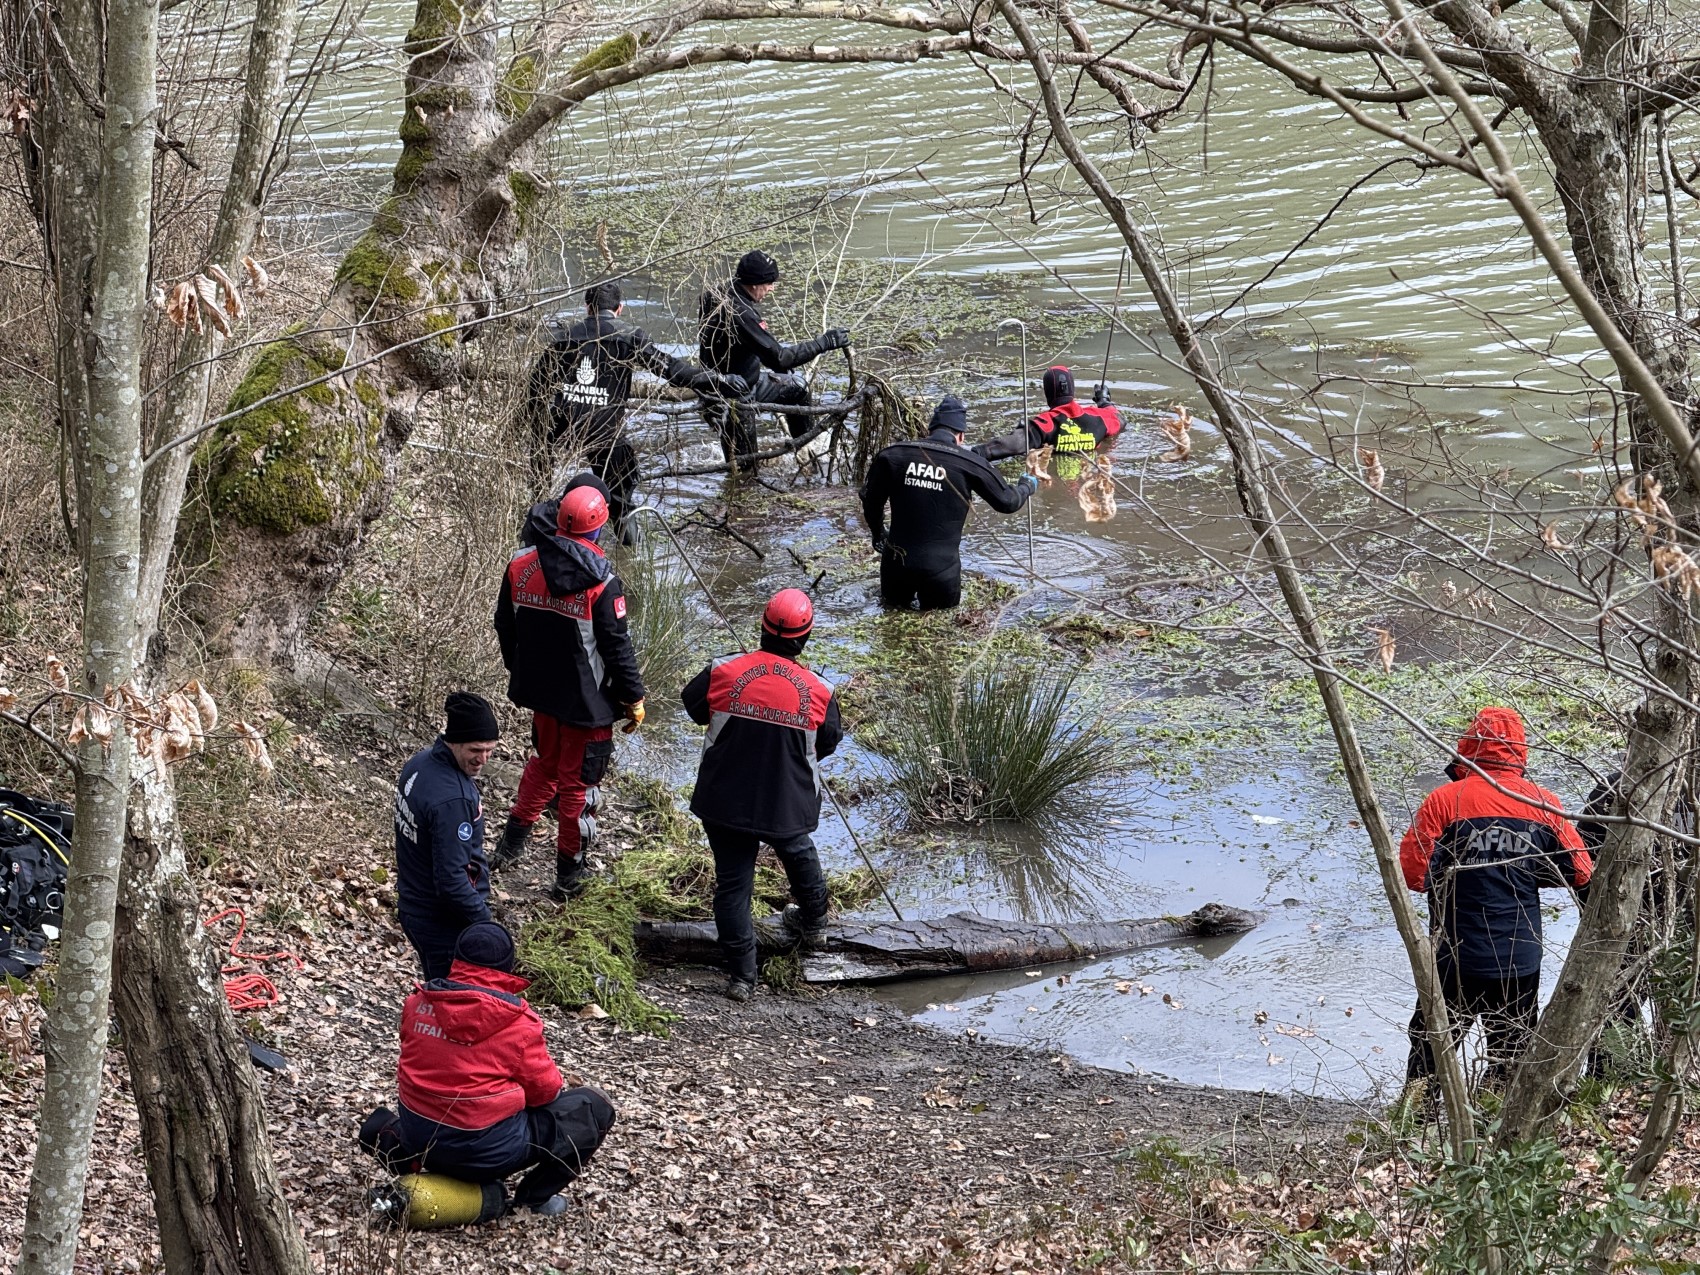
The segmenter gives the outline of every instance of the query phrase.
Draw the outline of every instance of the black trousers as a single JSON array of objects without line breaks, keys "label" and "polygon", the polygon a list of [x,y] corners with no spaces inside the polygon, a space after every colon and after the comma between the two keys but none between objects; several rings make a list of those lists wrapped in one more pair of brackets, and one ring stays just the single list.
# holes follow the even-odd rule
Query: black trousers
[{"label": "black trousers", "polygon": [[599,1090],[584,1086],[564,1089],[551,1103],[525,1109],[526,1140],[506,1162],[495,1165],[481,1164],[469,1168],[453,1141],[459,1131],[443,1130],[421,1147],[411,1145],[401,1131],[401,1118],[385,1107],[368,1114],[359,1131],[359,1144],[392,1173],[429,1172],[479,1184],[500,1181],[521,1170],[530,1170],[514,1190],[513,1203],[522,1207],[538,1204],[561,1191],[580,1175],[615,1123],[616,1111]]},{"label": "black trousers", "polygon": [[[717,429],[728,462],[737,459],[740,472],[749,472],[755,468],[756,462],[743,460],[757,450],[757,412],[739,409],[743,404],[772,404],[782,406],[810,406],[811,398],[806,387],[799,378],[764,371],[745,397],[730,404],[718,399],[702,399],[705,419]],[[814,423],[810,416],[787,413],[786,419],[790,437],[795,438],[807,432]]]},{"label": "black trousers", "polygon": [[[1479,1017],[1482,1021],[1486,1038],[1486,1065],[1483,1079],[1494,1081],[1501,1079],[1533,1035],[1538,1011],[1539,973],[1509,977],[1477,976],[1461,972],[1442,963],[1440,974],[1455,1046],[1462,1040]],[[1427,1034],[1426,1018],[1419,1003],[1409,1025],[1411,1047],[1407,1070],[1407,1080],[1430,1076],[1436,1071],[1433,1049]]]},{"label": "black trousers", "polygon": [[547,485],[553,477],[552,470],[556,460],[570,447],[575,451],[582,450],[585,464],[609,489],[609,520],[617,532],[631,507],[638,477],[638,456],[623,431],[610,435],[602,431],[589,435],[576,434],[564,420],[552,417],[545,444],[534,453],[534,467],[539,485]]},{"label": "black trousers", "polygon": [[401,917],[401,927],[419,957],[425,981],[448,977],[460,931],[460,927],[415,918]]},{"label": "black trousers", "polygon": [[807,834],[776,840],[706,822],[703,826],[715,858],[716,882],[713,905],[718,938],[731,977],[753,984],[757,978],[757,945],[750,911],[757,858],[763,840],[773,847],[806,923],[824,919],[828,910],[828,894],[825,879],[812,838]]},{"label": "black trousers", "polygon": [[959,605],[961,594],[961,560],[942,571],[921,570],[900,565],[888,550],[882,557],[880,572],[881,594],[884,606],[905,610],[917,604],[921,610],[951,609]]}]

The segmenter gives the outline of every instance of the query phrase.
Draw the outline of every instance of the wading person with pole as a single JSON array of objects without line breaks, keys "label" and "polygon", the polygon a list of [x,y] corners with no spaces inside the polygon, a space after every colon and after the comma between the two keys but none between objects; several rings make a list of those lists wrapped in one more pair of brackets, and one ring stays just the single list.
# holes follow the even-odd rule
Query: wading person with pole
[{"label": "wading person with pole", "polygon": [[830,686],[798,662],[813,626],[813,605],[804,591],[790,587],[775,594],[763,613],[759,651],[724,656],[711,663],[685,686],[681,697],[690,719],[708,728],[690,809],[702,822],[715,860],[714,914],[719,942],[728,967],[727,997],[742,1003],[753,995],[757,978],[757,946],[750,912],[757,856],[762,843],[774,848],[796,902],[785,910],[784,920],[802,940],[818,937],[828,913],[827,885],[811,835],[818,826],[824,785],[818,763],[836,749],[842,736],[838,707]]},{"label": "wading person with pole", "polygon": [[1091,406],[1076,402],[1074,378],[1069,368],[1058,365],[1047,369],[1041,381],[1047,404],[1046,410],[1004,436],[973,446],[972,451],[991,461],[1026,455],[1029,451],[1049,445],[1057,461],[1056,477],[1065,481],[1079,476],[1082,460],[1120,435],[1122,423],[1104,384],[1097,385]]},{"label": "wading person with pole", "polygon": [[[811,407],[812,399],[801,378],[786,374],[831,350],[850,347],[851,339],[848,329],[834,328],[813,339],[789,346],[775,340],[759,307],[775,289],[780,273],[777,261],[758,249],[742,256],[733,278],[704,292],[700,305],[699,358],[705,367],[716,374],[740,378],[748,384],[748,391],[733,403],[705,400],[705,415],[718,430],[728,464],[735,463],[739,472],[752,472],[756,467],[755,404],[772,404],[784,407]],[[789,434],[794,440],[808,432],[814,422],[808,414],[787,413]]]},{"label": "wading person with pole", "polygon": [[585,314],[570,324],[552,319],[547,325],[549,343],[533,368],[529,393],[533,422],[543,427],[536,452],[541,481],[548,482],[552,460],[567,447],[582,453],[588,466],[609,487],[610,522],[615,535],[626,536],[625,520],[637,481],[637,456],[624,431],[634,370],[642,369],[675,386],[724,399],[737,399],[750,389],[743,377],[708,371],[657,347],[643,329],[622,318],[623,298],[619,284],[606,281],[585,291]]},{"label": "wading person with pole", "polygon": [[398,911],[402,929],[416,951],[427,979],[447,977],[458,937],[467,926],[488,920],[489,869],[484,852],[485,815],[476,780],[496,747],[500,731],[491,705],[479,695],[455,691],[446,698],[444,730],[434,743],[414,754],[399,773],[394,802]]},{"label": "wading person with pole", "polygon": [[559,824],[553,899],[564,901],[584,888],[587,854],[594,841],[599,786],[613,755],[612,722],[624,716],[629,734],[644,721],[644,690],[627,625],[624,589],[597,542],[608,519],[608,503],[596,484],[570,487],[559,503],[554,531],[528,534],[531,544],[516,551],[502,580],[494,622],[514,704],[532,710],[535,753],[528,761],[495,854],[495,868],[504,868],[522,857],[531,829],[551,801],[556,801]]},{"label": "wading person with pole", "polygon": [[[1482,708],[1461,740],[1448,774],[1457,778],[1427,794],[1400,845],[1401,867],[1409,889],[1428,893],[1436,963],[1454,1033],[1460,1041],[1477,1018],[1482,1019],[1486,1040],[1486,1080],[1498,1082],[1532,1036],[1536,1020],[1542,953],[1541,888],[1586,888],[1594,862],[1556,795],[1525,778],[1527,750],[1523,720],[1512,708]],[[1407,1081],[1422,1080],[1435,1072],[1434,1055],[1421,1006],[1411,1018]]]},{"label": "wading person with pole", "polygon": [[[1011,487],[986,459],[964,446],[967,424],[966,406],[954,395],[946,395],[933,412],[926,438],[893,443],[873,458],[860,499],[875,550],[881,554],[881,597],[888,608],[952,609],[960,603],[961,581],[960,541],[973,495],[978,495],[993,508],[1005,514],[1019,511],[1037,489],[1038,479],[1025,473]],[[890,528],[886,527],[886,508],[890,507]]]}]

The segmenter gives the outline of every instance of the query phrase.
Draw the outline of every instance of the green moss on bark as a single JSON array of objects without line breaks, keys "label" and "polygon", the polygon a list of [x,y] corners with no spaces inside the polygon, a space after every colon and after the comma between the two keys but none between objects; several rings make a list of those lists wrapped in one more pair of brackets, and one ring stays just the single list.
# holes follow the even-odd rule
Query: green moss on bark
[{"label": "green moss on bark", "polygon": [[408,193],[417,185],[433,156],[429,145],[410,143],[404,146],[396,164],[393,175],[394,190],[398,194]]},{"label": "green moss on bark", "polygon": [[567,80],[572,81],[602,71],[612,69],[629,63],[640,47],[635,33],[626,32],[605,42],[589,52],[575,63],[568,73]]},{"label": "green moss on bark", "polygon": [[509,174],[508,179],[510,190],[513,196],[513,210],[522,231],[529,230],[535,221],[537,210],[542,198],[543,188],[537,178],[525,173],[516,171]]},{"label": "green moss on bark", "polygon": [[340,352],[291,333],[263,348],[226,404],[226,413],[241,413],[214,432],[197,455],[196,464],[203,472],[211,510],[216,517],[285,536],[329,521],[360,496],[381,474],[375,450],[382,421],[381,396],[369,378],[356,378],[354,403],[335,381],[323,381],[286,394],[281,391],[336,373],[340,365]]},{"label": "green moss on bark", "polygon": [[374,229],[366,232],[348,251],[339,265],[335,278],[337,283],[346,285],[373,298],[391,298],[404,303],[419,300],[422,290],[420,284],[409,271],[405,262],[388,248],[383,237]]},{"label": "green moss on bark", "polygon": [[418,0],[414,22],[407,35],[404,50],[412,55],[427,52],[460,30],[466,18],[466,9],[456,0]]},{"label": "green moss on bark", "polygon": [[527,54],[520,54],[514,58],[506,72],[497,84],[495,98],[498,111],[506,118],[515,118],[523,112],[542,85],[543,79],[542,70],[534,58]]}]

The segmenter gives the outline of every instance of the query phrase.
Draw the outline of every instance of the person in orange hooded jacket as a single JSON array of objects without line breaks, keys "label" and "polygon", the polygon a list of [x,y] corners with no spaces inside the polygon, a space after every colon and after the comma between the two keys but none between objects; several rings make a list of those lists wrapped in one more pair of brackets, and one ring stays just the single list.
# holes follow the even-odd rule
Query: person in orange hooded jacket
[{"label": "person in orange hooded jacket", "polygon": [[[1428,893],[1437,964],[1455,1036],[1460,1040],[1477,1018],[1484,1020],[1489,1077],[1500,1075],[1532,1036],[1537,1011],[1542,950],[1540,888],[1586,889],[1594,862],[1555,794],[1525,778],[1527,747],[1523,721],[1512,708],[1482,708],[1458,744],[1457,757],[1446,771],[1452,781],[1427,794],[1400,846],[1401,869],[1409,889]],[[1433,1074],[1435,1063],[1425,1018],[1420,1004],[1410,1023],[1411,1049],[1407,1072],[1410,1081]]]},{"label": "person in orange hooded jacket", "polygon": [[566,1201],[559,1193],[578,1176],[611,1129],[617,1113],[604,1093],[592,1086],[568,1087],[549,1052],[540,1017],[521,996],[529,981],[512,973],[516,947],[506,928],[489,921],[470,926],[460,934],[450,974],[417,986],[404,1005],[397,1079],[401,1113],[379,1108],[366,1118],[360,1132],[360,1144],[394,1172],[425,1171],[483,1185],[529,1169],[514,1191],[512,1203],[549,1216],[565,1211]]}]

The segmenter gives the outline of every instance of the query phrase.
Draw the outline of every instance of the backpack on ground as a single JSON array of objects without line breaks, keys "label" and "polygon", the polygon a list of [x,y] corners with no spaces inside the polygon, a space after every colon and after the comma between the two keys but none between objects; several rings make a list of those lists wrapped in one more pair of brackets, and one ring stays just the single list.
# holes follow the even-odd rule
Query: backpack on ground
[{"label": "backpack on ground", "polygon": [[26,976],[43,963],[46,944],[57,937],[63,921],[64,897],[74,816],[71,808],[60,803],[35,799],[15,791],[0,789],[0,973],[18,977]]}]

